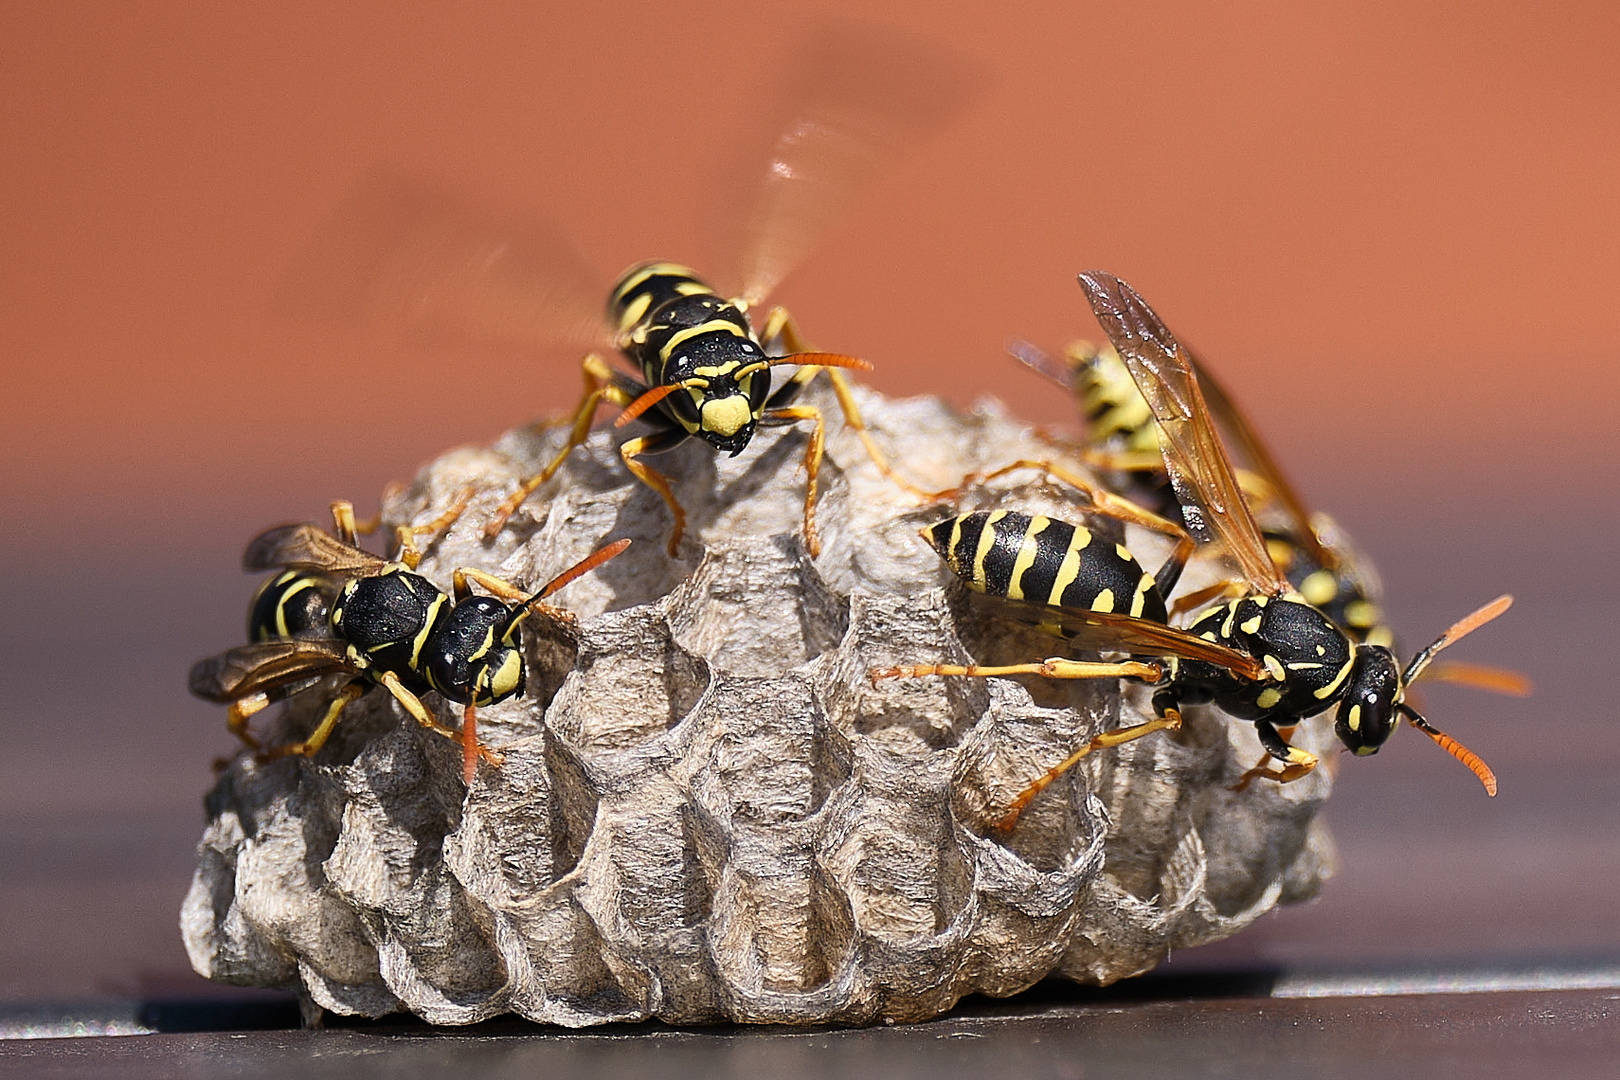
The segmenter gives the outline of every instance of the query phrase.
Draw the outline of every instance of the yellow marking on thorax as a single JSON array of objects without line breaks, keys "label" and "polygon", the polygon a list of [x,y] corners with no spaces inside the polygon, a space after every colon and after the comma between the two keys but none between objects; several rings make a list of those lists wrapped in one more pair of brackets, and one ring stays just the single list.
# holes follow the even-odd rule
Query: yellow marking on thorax
[{"label": "yellow marking on thorax", "polygon": [[1267,687],[1260,692],[1255,702],[1261,709],[1271,709],[1283,698],[1280,690],[1274,687]]},{"label": "yellow marking on thorax", "polygon": [[715,319],[678,332],[665,343],[660,352],[660,359],[666,363],[676,350],[684,343],[700,335],[721,331],[728,332],[739,338],[749,339],[749,335],[735,323],[725,319]]},{"label": "yellow marking on thorax", "polygon": [[1040,516],[1034,516],[1029,529],[1025,532],[1015,559],[1008,586],[1008,597],[1017,600],[1025,599],[1021,586],[1021,577],[1033,565],[1039,546],[1037,536],[1052,525],[1051,519]]},{"label": "yellow marking on thorax", "polygon": [[1320,700],[1325,700],[1335,694],[1343,684],[1348,676],[1354,664],[1355,658],[1353,650],[1351,656],[1340,669],[1331,684],[1315,691],[1314,696]]},{"label": "yellow marking on thorax", "polygon": [[1140,617],[1145,607],[1145,598],[1149,590],[1153,589],[1156,585],[1154,578],[1144,572],[1139,580],[1136,591],[1133,597],[1130,614],[1134,617]]},{"label": "yellow marking on thorax", "polygon": [[421,653],[430,634],[437,622],[439,612],[446,602],[447,598],[441,593],[429,607],[421,629],[413,640],[410,666],[414,671],[419,666]]},{"label": "yellow marking on thorax", "polygon": [[1231,638],[1233,627],[1241,600],[1234,600],[1227,603],[1227,616],[1224,622],[1221,632],[1221,636],[1225,638]]},{"label": "yellow marking on thorax", "polygon": [[1260,629],[1263,619],[1263,615],[1258,614],[1239,625],[1239,629],[1248,634],[1254,634]]},{"label": "yellow marking on thorax", "polygon": [[1263,664],[1270,675],[1279,682],[1284,681],[1286,677],[1286,672],[1282,663],[1277,657],[1269,654],[1263,657]]}]

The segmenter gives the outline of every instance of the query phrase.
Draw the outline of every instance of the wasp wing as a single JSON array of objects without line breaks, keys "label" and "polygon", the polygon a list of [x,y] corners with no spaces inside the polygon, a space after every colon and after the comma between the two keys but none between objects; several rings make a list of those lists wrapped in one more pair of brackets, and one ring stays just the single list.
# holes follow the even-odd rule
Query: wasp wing
[{"label": "wasp wing", "polygon": [[1005,346],[1008,353],[1022,363],[1044,377],[1066,389],[1073,390],[1078,380],[1076,365],[1067,358],[1056,357],[1021,339],[1011,339]]},{"label": "wasp wing", "polygon": [[984,81],[980,65],[941,46],[888,29],[864,24],[831,26],[805,51],[804,61],[782,95],[783,105],[745,229],[740,297],[747,306],[758,305],[807,257],[828,229],[903,156],[963,112]]},{"label": "wasp wing", "polygon": [[295,263],[280,293],[283,306],[300,315],[362,323],[429,339],[528,347],[611,348],[602,307],[606,291],[602,276],[556,228],[480,206],[474,199],[441,185],[376,169],[336,208]]},{"label": "wasp wing", "polygon": [[1058,630],[1070,642],[1081,648],[1102,651],[1121,651],[1150,656],[1175,656],[1183,659],[1205,661],[1227,669],[1244,678],[1259,680],[1267,677],[1264,665],[1249,654],[1164,624],[1123,614],[1082,610],[995,597],[994,613]]},{"label": "wasp wing", "polygon": [[1088,271],[1078,277],[1098,319],[1152,410],[1157,422],[1168,475],[1182,507],[1189,532],[1202,542],[1222,541],[1252,588],[1269,595],[1284,595],[1290,587],[1269,556],[1259,528],[1244,499],[1198,383],[1189,355],[1149,306],[1128,284],[1103,271]]},{"label": "wasp wing", "polygon": [[272,692],[297,682],[353,670],[344,655],[344,644],[336,639],[285,639],[240,646],[197,662],[190,671],[189,688],[193,694],[211,701],[227,703],[261,692]]},{"label": "wasp wing", "polygon": [[315,525],[306,523],[280,526],[265,531],[251,541],[243,555],[243,570],[254,572],[293,566],[306,566],[332,572],[363,573],[379,570],[386,565],[386,560],[343,542]]}]

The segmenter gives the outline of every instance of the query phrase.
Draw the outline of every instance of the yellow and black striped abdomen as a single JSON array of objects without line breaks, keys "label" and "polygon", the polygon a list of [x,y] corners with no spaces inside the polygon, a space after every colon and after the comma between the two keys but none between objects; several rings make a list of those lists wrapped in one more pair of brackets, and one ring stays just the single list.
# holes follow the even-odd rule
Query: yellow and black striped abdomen
[{"label": "yellow and black striped abdomen", "polygon": [[329,613],[341,585],[330,576],[297,569],[288,569],[263,582],[249,607],[248,640],[253,643],[309,636],[326,636],[330,634]]},{"label": "yellow and black striped abdomen", "polygon": [[714,290],[687,267],[670,262],[648,262],[632,267],[623,274],[610,295],[608,309],[610,322],[621,337],[628,336],[645,323],[650,313],[681,297],[697,295],[714,295]]},{"label": "yellow and black striped abdomen", "polygon": [[1153,579],[1124,546],[1092,533],[1089,529],[1051,518],[1008,511],[980,511],[942,521],[923,530],[924,537],[970,587],[986,594],[1079,611],[1096,611],[1128,615],[1161,623],[1167,621],[1166,607]]}]

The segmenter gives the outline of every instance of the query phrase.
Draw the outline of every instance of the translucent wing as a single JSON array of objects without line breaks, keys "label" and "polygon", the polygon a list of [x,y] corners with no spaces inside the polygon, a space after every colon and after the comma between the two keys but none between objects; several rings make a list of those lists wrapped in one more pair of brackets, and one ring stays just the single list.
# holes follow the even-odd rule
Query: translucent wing
[{"label": "translucent wing", "polygon": [[192,693],[207,700],[228,703],[256,693],[276,690],[297,682],[351,670],[344,656],[343,643],[334,639],[285,639],[241,646],[197,662],[189,674],[189,688]]},{"label": "translucent wing", "polygon": [[1314,517],[1293,485],[1287,478],[1247,417],[1206,366],[1188,352],[1196,377],[1214,417],[1230,439],[1236,443],[1248,466],[1264,479],[1283,509],[1297,524],[1291,532],[1319,566],[1338,571],[1342,562],[1338,552],[1323,542],[1314,524]]},{"label": "translucent wing", "polygon": [[507,217],[447,188],[383,171],[372,171],[331,215],[292,269],[282,291],[283,304],[297,314],[365,323],[434,340],[466,341],[530,347],[556,345],[591,347],[608,342],[603,311],[604,279],[560,232],[548,225]]},{"label": "translucent wing", "polygon": [[243,555],[243,569],[252,573],[292,566],[306,566],[334,572],[362,573],[380,570],[387,563],[382,558],[344,543],[316,525],[308,523],[275,527],[262,533],[251,541]]},{"label": "translucent wing", "polygon": [[864,25],[830,29],[806,52],[805,61],[784,95],[786,106],[762,170],[763,178],[747,223],[740,298],[749,306],[760,304],[809,253],[828,228],[901,157],[963,111],[984,81],[979,65],[936,45],[888,29]]},{"label": "translucent wing", "polygon": [[1191,358],[1145,301],[1129,285],[1105,272],[1089,271],[1078,276],[1094,311],[1157,419],[1168,474],[1181,505],[1189,532],[1203,542],[1222,541],[1253,588],[1268,595],[1284,595],[1290,587],[1271,560],[1258,527],[1244,499],[1194,373]]},{"label": "translucent wing", "polygon": [[1006,346],[1008,353],[1025,365],[1051,381],[1067,389],[1074,390],[1077,380],[1076,366],[1065,358],[1055,357],[1034,345],[1021,339],[1011,339]]},{"label": "translucent wing", "polygon": [[1242,677],[1257,680],[1267,678],[1264,666],[1251,655],[1163,624],[1126,615],[1058,607],[995,597],[994,612],[1037,624],[1057,624],[1066,638],[1079,647],[1101,651],[1123,651],[1152,656],[1175,656],[1185,659],[1205,661],[1225,668]]}]

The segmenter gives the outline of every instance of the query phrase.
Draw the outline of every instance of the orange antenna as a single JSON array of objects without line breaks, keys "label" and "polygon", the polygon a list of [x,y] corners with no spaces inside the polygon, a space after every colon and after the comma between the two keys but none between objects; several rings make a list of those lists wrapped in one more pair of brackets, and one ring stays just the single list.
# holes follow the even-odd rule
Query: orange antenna
[{"label": "orange antenna", "polygon": [[1459,761],[1479,778],[1489,796],[1494,797],[1498,789],[1494,773],[1481,758],[1451,736],[1435,728],[1423,717],[1403,703],[1396,706],[1417,729],[1427,735],[1442,749]]},{"label": "orange antenna", "polygon": [[677,390],[686,388],[683,383],[660,385],[650,388],[630,403],[614,421],[615,428],[622,427],[639,417],[654,405]]}]

